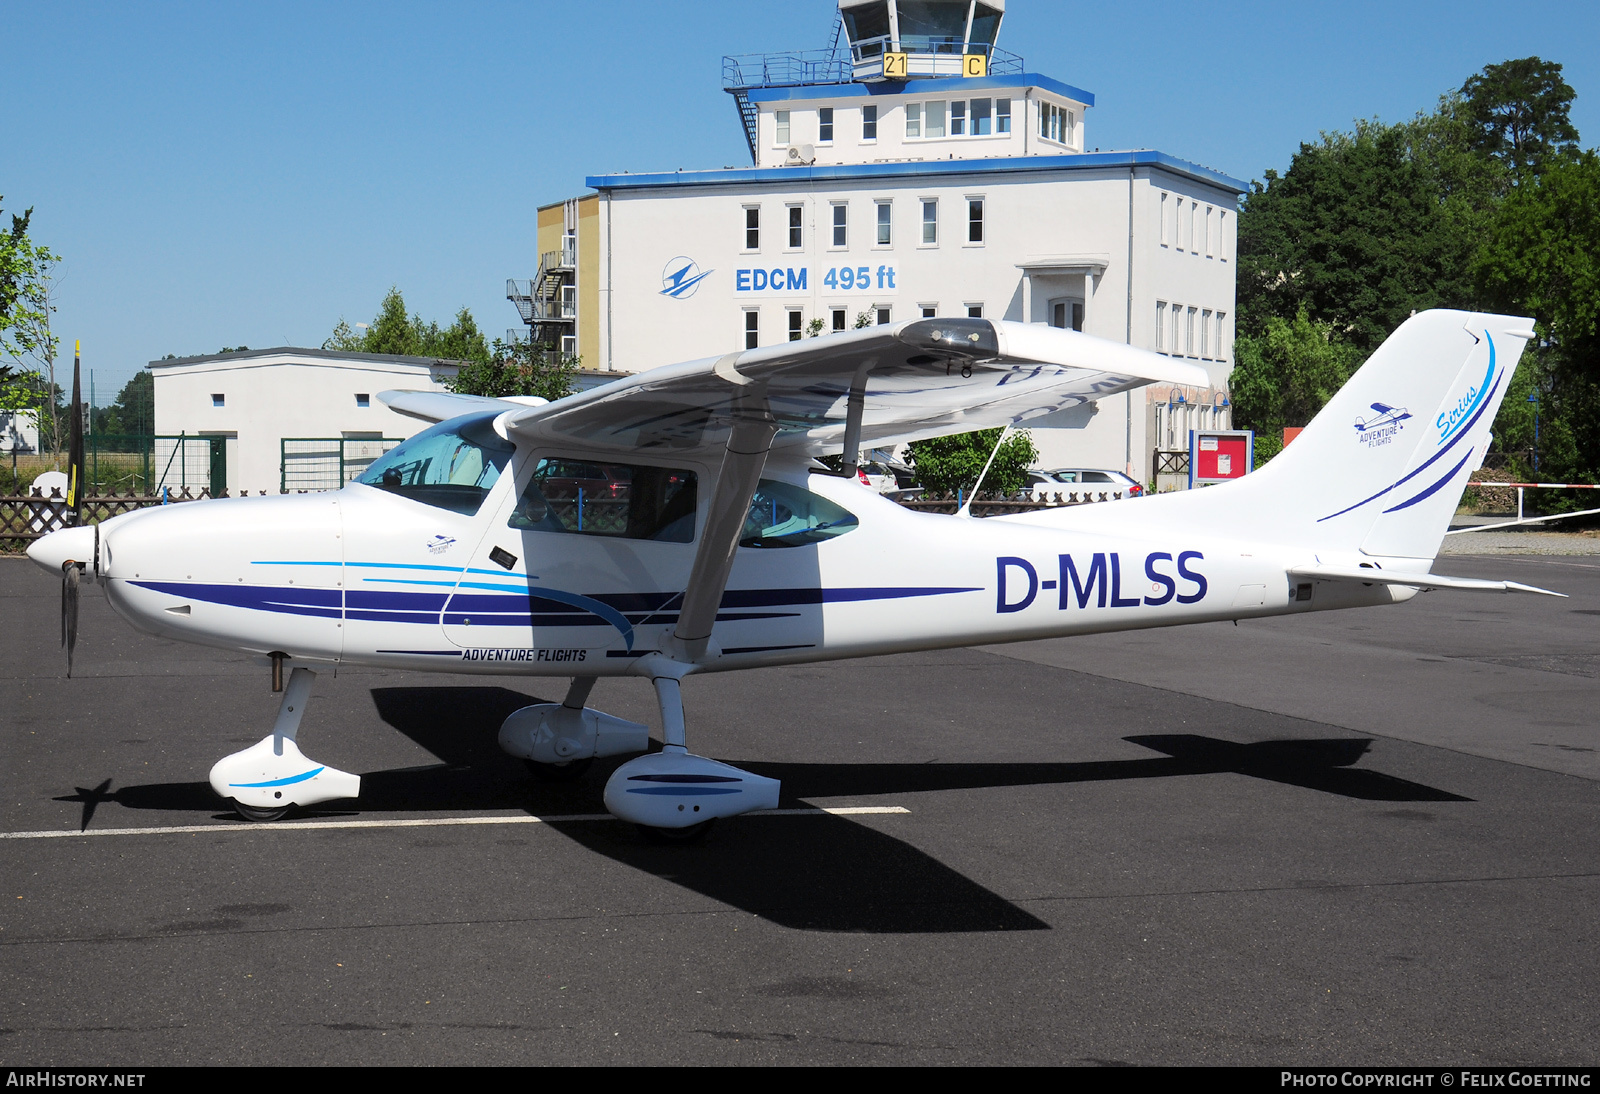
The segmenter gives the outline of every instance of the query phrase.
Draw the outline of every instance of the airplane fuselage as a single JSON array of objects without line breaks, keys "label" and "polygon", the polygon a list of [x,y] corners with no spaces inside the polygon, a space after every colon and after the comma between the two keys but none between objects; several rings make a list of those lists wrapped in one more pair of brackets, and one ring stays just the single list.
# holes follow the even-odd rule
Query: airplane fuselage
[{"label": "airplane fuselage", "polygon": [[[113,607],[139,628],[179,640],[301,660],[455,672],[565,676],[626,674],[645,655],[668,651],[696,544],[514,529],[508,525],[517,475],[501,477],[476,514],[465,515],[358,484],[327,494],[188,503],[129,515],[103,524],[105,585]],[[702,670],[708,671],[1271,615],[1403,601],[1413,590],[1385,586],[1297,588],[1285,570],[1306,557],[1183,531],[1125,536],[1073,529],[1070,509],[1048,525],[999,518],[973,519],[909,511],[848,480],[805,473],[781,477],[852,512],[858,524],[849,532],[803,546],[739,548]],[[1125,507],[1162,505],[1160,497],[1105,503]]]}]

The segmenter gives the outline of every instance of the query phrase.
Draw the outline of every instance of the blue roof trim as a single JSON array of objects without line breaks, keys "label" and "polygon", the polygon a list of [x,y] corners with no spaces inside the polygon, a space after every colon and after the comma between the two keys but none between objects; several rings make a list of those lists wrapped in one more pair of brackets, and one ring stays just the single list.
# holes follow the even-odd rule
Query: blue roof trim
[{"label": "blue roof trim", "polygon": [[1015,88],[1019,89],[1036,88],[1094,107],[1095,94],[1036,73],[1022,74],[982,77],[944,77],[903,81],[859,82],[748,89],[747,95],[750,102],[801,101],[891,95],[920,95],[926,92],[935,94],[954,91]]},{"label": "blue roof trim", "polygon": [[1217,171],[1152,150],[978,159],[770,168],[734,168],[722,170],[588,176],[584,185],[599,190],[623,190],[655,188],[776,183],[805,184],[833,180],[913,178],[917,177],[1082,170],[1135,167],[1159,167],[1235,193],[1247,193],[1249,184]]}]

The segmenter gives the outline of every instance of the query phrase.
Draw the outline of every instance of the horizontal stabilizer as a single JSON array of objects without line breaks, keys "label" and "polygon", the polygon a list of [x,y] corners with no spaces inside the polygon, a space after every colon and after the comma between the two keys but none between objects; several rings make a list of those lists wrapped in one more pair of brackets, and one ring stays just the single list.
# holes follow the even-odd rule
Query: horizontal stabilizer
[{"label": "horizontal stabilizer", "polygon": [[1356,582],[1367,584],[1400,585],[1426,589],[1449,589],[1473,591],[1522,592],[1561,597],[1568,595],[1512,581],[1498,581],[1357,567],[1351,568],[1309,566],[1292,568],[1288,572],[1289,578],[1310,580]]}]

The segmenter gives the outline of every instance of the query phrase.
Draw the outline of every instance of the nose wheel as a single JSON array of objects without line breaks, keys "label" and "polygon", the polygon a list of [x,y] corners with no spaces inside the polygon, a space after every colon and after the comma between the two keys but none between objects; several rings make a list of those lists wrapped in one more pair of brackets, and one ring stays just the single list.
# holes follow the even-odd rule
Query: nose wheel
[{"label": "nose wheel", "polygon": [[234,808],[238,815],[245,820],[254,823],[271,823],[282,819],[288,812],[288,807],[270,808],[264,808],[247,805],[234,801]]}]

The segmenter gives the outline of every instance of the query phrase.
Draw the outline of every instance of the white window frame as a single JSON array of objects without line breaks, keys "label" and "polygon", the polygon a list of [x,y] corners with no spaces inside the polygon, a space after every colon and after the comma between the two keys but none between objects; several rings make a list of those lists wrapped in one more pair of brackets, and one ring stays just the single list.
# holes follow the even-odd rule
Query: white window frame
[{"label": "white window frame", "polygon": [[1195,326],[1196,316],[1200,309],[1196,306],[1189,306],[1186,311],[1185,348],[1185,356],[1192,357],[1197,357],[1196,349]]},{"label": "white window frame", "polygon": [[[786,244],[785,251],[796,252],[804,250],[804,205],[800,203],[791,203],[786,206],[785,240]],[[799,233],[799,242],[795,240],[795,233]]]},{"label": "white window frame", "polygon": [[804,334],[804,316],[803,309],[790,307],[787,311],[787,335],[789,341],[798,341],[802,339]]},{"label": "white window frame", "polygon": [[[848,215],[849,203],[845,201],[830,202],[830,215],[829,250],[847,250],[849,245],[849,234]],[[838,242],[842,232],[844,242]]]},{"label": "white window frame", "polygon": [[1218,240],[1217,250],[1219,261],[1225,262],[1230,261],[1228,257],[1226,219],[1229,212],[1225,209],[1219,209]]},{"label": "white window frame", "polygon": [[1210,346],[1212,331],[1213,313],[1211,309],[1204,309],[1201,314],[1199,355],[1200,359],[1211,359],[1212,355]]},{"label": "white window frame", "polygon": [[968,318],[983,318],[984,304],[982,301],[968,301],[963,304]]},{"label": "white window frame", "polygon": [[905,127],[905,138],[909,140],[922,138],[922,102],[909,102],[904,105]]},{"label": "white window frame", "polygon": [[849,308],[845,306],[832,306],[829,308],[830,322],[829,329],[830,333],[838,333],[848,330],[850,321]]},{"label": "white window frame", "polygon": [[[977,248],[985,246],[987,237],[986,210],[985,195],[966,195],[964,200],[967,206],[967,215],[966,220],[968,231],[967,237],[963,242],[964,246]],[[977,225],[981,238],[977,240],[971,239],[973,223],[972,213],[974,204],[978,206],[978,214]]]},{"label": "white window frame", "polygon": [[[759,253],[760,249],[760,204],[747,204],[741,206],[744,222],[742,226],[742,240],[743,246],[741,252],[746,254]],[[751,243],[751,231],[755,232],[755,243]],[[754,213],[754,226],[750,223]]]},{"label": "white window frame", "polygon": [[[939,244],[938,217],[939,198],[935,197],[920,197],[919,202],[920,226],[918,247],[931,248],[937,248]],[[932,219],[927,218],[930,205],[933,213]],[[929,241],[928,236],[931,227],[933,238]]]},{"label": "white window frame", "polygon": [[887,249],[893,246],[893,228],[892,199],[877,199],[874,204],[875,219],[874,224],[874,246]]},{"label": "white window frame", "polygon": [[[831,107],[819,107],[818,112],[818,138],[817,143],[831,146],[834,141],[835,109]],[[828,136],[823,136],[825,126]]]},{"label": "white window frame", "polygon": [[972,134],[968,131],[967,100],[951,100],[949,104],[949,110],[947,132],[949,137],[964,137]]},{"label": "white window frame", "polygon": [[[948,124],[947,103],[941,100],[923,102],[923,139],[944,139],[948,134]],[[938,132],[934,132],[934,120],[936,116]]]},{"label": "white window frame", "polygon": [[[877,140],[877,127],[879,123],[877,104],[871,104],[861,107],[862,137],[862,143],[869,144],[875,144]],[[868,135],[869,126],[872,134]]]},{"label": "white window frame", "polygon": [[1205,254],[1207,258],[1215,258],[1214,232],[1214,220],[1213,215],[1216,207],[1207,204],[1205,218]]},{"label": "white window frame", "polygon": [[561,354],[567,357],[574,357],[578,356],[578,338],[574,335],[561,335],[560,350]]},{"label": "white window frame", "polygon": [[892,321],[892,305],[873,305],[873,311],[876,325],[889,325]]},{"label": "white window frame", "polygon": [[[994,132],[996,136],[1008,135],[1012,134],[1012,97],[994,99]],[[1000,110],[1003,102],[1004,110]]]},{"label": "white window frame", "polygon": [[938,306],[937,302],[919,302],[918,307],[921,318],[933,318],[937,316]]},{"label": "white window frame", "polygon": [[1198,224],[1199,202],[1192,199],[1189,204],[1189,252],[1199,255],[1198,245],[1200,228]]},{"label": "white window frame", "polygon": [[755,348],[759,345],[760,332],[759,315],[760,307],[750,307],[742,309],[744,325],[744,344],[746,349]]},{"label": "white window frame", "polygon": [[[1160,246],[1170,248],[1170,234],[1168,230],[1167,214],[1169,194],[1164,191],[1160,192],[1158,209],[1159,239]],[[1164,308],[1164,301],[1160,306]]]},{"label": "white window frame", "polygon": [[792,144],[792,129],[791,112],[787,110],[774,111],[775,135],[775,147],[786,147]]},{"label": "white window frame", "polygon": [[1156,319],[1154,348],[1156,352],[1166,353],[1166,332],[1165,327],[1167,320],[1167,311],[1168,305],[1166,301],[1157,300],[1155,312]]}]

